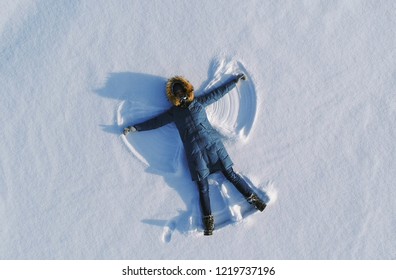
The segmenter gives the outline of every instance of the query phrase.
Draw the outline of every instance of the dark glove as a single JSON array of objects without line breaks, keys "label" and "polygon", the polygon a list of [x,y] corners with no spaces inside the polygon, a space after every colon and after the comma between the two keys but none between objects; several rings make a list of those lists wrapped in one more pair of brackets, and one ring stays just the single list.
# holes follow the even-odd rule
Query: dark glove
[{"label": "dark glove", "polygon": [[123,134],[126,136],[128,133],[132,133],[137,131],[137,129],[133,126],[129,126],[125,128],[124,127]]},{"label": "dark glove", "polygon": [[245,80],[246,80],[246,77],[244,73],[240,73],[235,76],[235,81],[236,83],[240,81],[238,80],[242,80],[240,79]]}]

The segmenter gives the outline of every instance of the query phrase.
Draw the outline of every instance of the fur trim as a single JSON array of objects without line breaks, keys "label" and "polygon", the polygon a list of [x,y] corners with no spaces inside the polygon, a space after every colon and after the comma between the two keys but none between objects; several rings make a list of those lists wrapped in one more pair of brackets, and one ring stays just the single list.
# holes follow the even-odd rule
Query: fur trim
[{"label": "fur trim", "polygon": [[176,106],[180,106],[180,100],[174,96],[173,91],[172,93],[173,84],[177,83],[181,83],[184,87],[187,93],[188,100],[187,98],[188,103],[191,103],[194,99],[194,88],[193,86],[188,80],[181,76],[175,76],[168,80],[166,86],[166,92],[168,100],[174,105]]}]

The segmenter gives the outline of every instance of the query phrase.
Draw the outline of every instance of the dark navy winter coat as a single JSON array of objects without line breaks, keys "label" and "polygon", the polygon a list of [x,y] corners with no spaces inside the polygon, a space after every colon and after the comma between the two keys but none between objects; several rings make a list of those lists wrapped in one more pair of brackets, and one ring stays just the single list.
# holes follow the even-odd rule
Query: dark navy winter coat
[{"label": "dark navy winter coat", "polygon": [[218,100],[235,87],[236,80],[233,80],[217,88],[204,95],[197,97],[190,103],[188,107],[173,106],[167,111],[153,118],[141,123],[134,125],[137,131],[144,131],[157,128],[173,122],[175,123],[184,146],[187,159],[192,178],[192,180],[197,181],[204,179],[210,174],[217,171],[229,169],[233,164],[223,144],[220,139],[218,134],[212,127],[207,118],[205,107]]}]

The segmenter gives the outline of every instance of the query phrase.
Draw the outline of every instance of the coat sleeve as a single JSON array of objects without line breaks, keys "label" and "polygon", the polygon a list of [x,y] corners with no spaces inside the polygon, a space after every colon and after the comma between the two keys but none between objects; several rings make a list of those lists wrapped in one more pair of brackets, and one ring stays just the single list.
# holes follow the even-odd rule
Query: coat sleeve
[{"label": "coat sleeve", "polygon": [[231,79],[233,80],[229,81],[221,86],[201,96],[197,97],[197,101],[201,103],[202,105],[207,106],[217,101],[234,88],[237,81],[236,79]]},{"label": "coat sleeve", "polygon": [[155,129],[163,126],[172,122],[173,120],[173,114],[172,110],[169,110],[159,115],[141,123],[137,124],[134,125],[137,131],[143,131]]}]

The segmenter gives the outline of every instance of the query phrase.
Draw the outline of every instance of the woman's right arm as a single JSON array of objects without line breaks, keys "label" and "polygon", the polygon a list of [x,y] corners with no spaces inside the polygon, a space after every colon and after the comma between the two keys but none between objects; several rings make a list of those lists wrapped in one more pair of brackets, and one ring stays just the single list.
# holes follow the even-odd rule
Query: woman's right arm
[{"label": "woman's right arm", "polygon": [[126,127],[124,130],[124,134],[126,134],[130,132],[139,131],[145,131],[155,129],[163,126],[172,122],[173,120],[173,115],[172,110],[169,110],[159,115],[141,123]]}]

